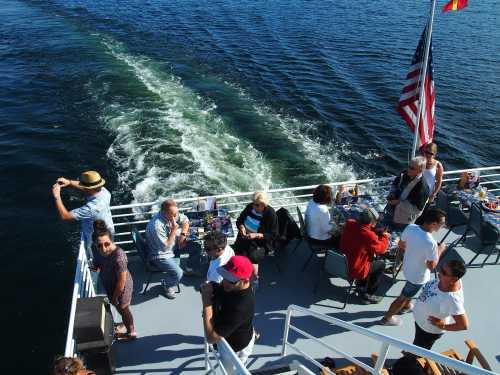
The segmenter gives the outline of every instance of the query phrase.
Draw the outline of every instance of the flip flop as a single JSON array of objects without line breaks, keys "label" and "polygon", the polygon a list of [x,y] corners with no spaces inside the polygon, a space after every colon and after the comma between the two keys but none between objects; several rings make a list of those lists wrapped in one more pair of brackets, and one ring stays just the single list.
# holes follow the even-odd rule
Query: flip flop
[{"label": "flip flop", "polygon": [[130,333],[124,332],[126,333],[118,333],[116,337],[118,341],[131,341],[137,339],[137,333],[135,332]]}]

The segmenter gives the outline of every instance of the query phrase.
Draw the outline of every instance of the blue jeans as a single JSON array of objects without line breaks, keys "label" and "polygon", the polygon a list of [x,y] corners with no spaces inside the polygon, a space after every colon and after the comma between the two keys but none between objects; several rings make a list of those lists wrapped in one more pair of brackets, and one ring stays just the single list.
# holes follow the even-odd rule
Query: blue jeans
[{"label": "blue jeans", "polygon": [[174,257],[167,258],[163,257],[151,260],[152,264],[165,273],[165,281],[167,286],[170,287],[177,285],[180,281],[183,275],[183,271],[180,265],[180,257],[179,259],[180,252],[186,251],[189,255],[186,264],[186,266],[196,271],[200,266],[201,245],[199,243],[188,241],[185,248],[179,250],[176,246],[174,249]]},{"label": "blue jeans", "polygon": [[168,287],[172,287],[179,284],[180,280],[183,275],[183,271],[179,265],[180,259],[176,257],[164,258],[166,257],[162,257],[150,261],[152,264],[165,273],[165,282]]}]

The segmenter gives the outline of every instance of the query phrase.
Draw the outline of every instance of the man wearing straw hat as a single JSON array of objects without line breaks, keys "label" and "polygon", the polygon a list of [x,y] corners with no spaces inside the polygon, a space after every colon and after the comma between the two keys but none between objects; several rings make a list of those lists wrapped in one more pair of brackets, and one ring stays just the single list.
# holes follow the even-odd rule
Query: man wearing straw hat
[{"label": "man wearing straw hat", "polygon": [[[93,229],[93,222],[97,219],[104,220],[109,230],[114,234],[114,228],[110,208],[111,193],[104,187],[105,181],[97,171],[86,171],[81,174],[79,180],[70,180],[63,177],[58,178],[52,188],[52,192],[55,200],[55,204],[61,219],[65,221],[81,221],[81,231],[86,245],[90,246]],[[61,188],[72,187],[82,192],[86,197],[86,204],[78,208],[68,211],[62,201],[60,194]]]}]

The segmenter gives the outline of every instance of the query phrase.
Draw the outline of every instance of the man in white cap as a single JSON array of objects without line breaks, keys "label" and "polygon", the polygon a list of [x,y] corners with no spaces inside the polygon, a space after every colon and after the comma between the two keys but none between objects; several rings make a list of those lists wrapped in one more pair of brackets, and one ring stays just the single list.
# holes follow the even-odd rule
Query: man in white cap
[{"label": "man in white cap", "polygon": [[[105,181],[97,171],[86,171],[81,174],[79,180],[72,180],[62,177],[58,178],[52,189],[56,207],[60,218],[65,221],[81,221],[81,230],[86,246],[90,246],[92,237],[93,227],[93,222],[97,219],[104,220],[109,230],[114,234],[114,228],[110,208],[111,193],[104,187]],[[82,192],[86,197],[86,204],[78,208],[68,211],[62,201],[60,193],[63,187],[72,187]]]}]

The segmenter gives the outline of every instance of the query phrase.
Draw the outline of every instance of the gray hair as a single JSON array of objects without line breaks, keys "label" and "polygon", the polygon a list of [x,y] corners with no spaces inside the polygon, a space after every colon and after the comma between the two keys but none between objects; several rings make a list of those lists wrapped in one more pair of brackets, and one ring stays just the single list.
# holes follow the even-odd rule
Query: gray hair
[{"label": "gray hair", "polygon": [[266,206],[268,206],[269,202],[269,199],[266,193],[262,191],[258,191],[253,194],[252,201],[253,203],[257,203],[259,204],[261,203],[265,205]]},{"label": "gray hair", "polygon": [[409,165],[413,165],[417,166],[422,172],[424,170],[426,165],[426,161],[425,157],[421,156],[418,156],[411,159]]}]

